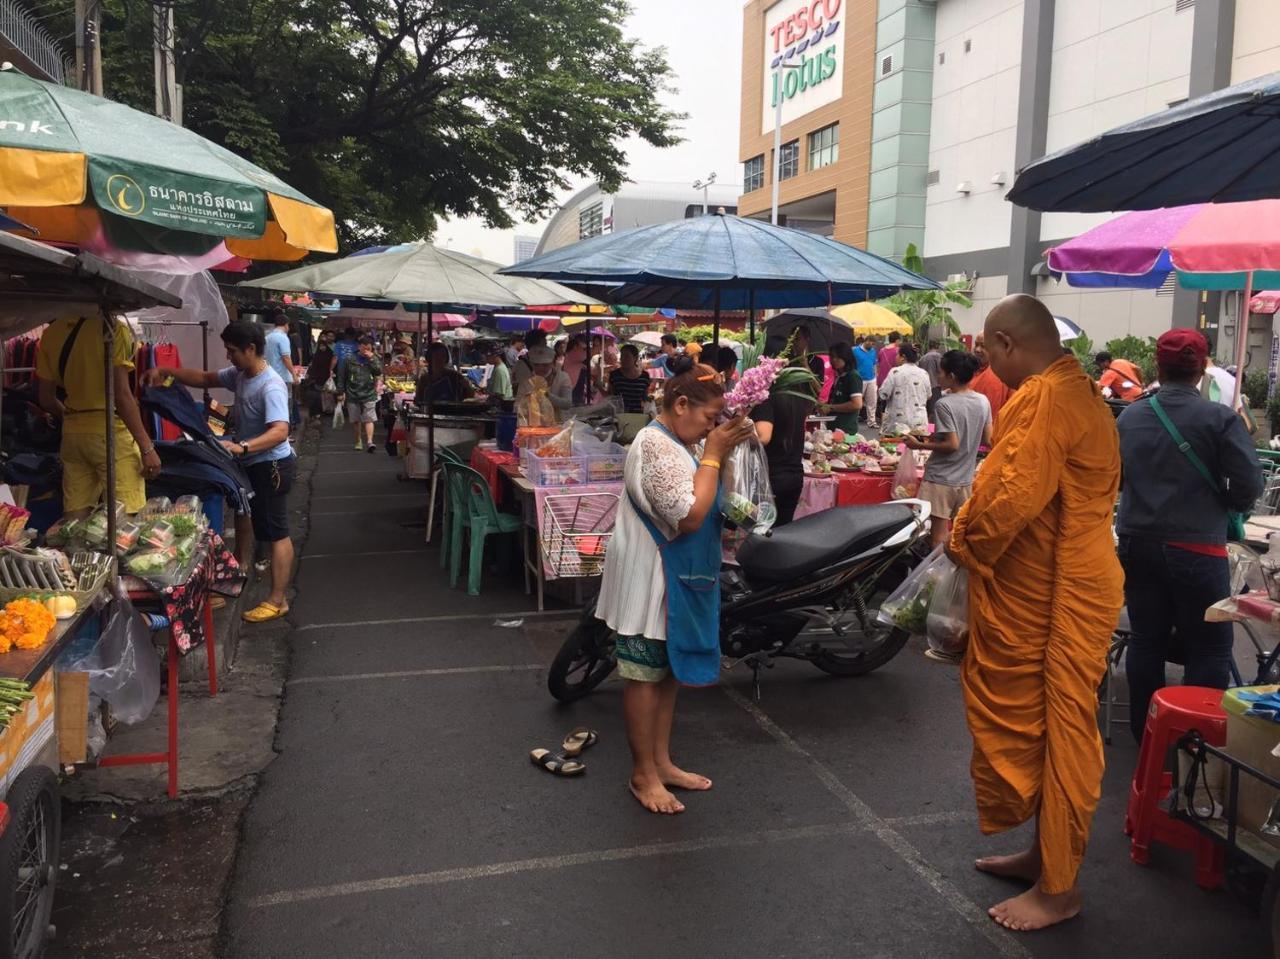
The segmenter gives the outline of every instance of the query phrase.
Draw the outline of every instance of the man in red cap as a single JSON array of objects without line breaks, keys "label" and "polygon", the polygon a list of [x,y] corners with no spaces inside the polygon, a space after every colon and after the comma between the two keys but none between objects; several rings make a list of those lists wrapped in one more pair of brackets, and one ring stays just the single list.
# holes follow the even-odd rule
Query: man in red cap
[{"label": "man in red cap", "polygon": [[1140,742],[1151,695],[1163,685],[1174,634],[1185,665],[1185,684],[1224,689],[1229,685],[1233,635],[1231,623],[1205,623],[1205,608],[1229,596],[1228,512],[1247,512],[1262,491],[1262,475],[1254,444],[1240,419],[1229,407],[1204,399],[1198,389],[1206,369],[1208,345],[1198,330],[1173,328],[1158,339],[1156,357],[1161,385],[1158,394],[1134,402],[1117,420],[1124,479],[1117,524],[1120,558],[1125,571],[1125,598],[1132,630],[1126,661],[1132,733]]}]

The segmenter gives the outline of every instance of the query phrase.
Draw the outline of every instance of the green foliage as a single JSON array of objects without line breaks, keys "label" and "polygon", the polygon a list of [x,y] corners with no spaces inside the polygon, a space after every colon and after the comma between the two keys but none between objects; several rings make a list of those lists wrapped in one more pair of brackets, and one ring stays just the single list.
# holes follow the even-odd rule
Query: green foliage
[{"label": "green foliage", "polygon": [[[712,340],[714,328],[712,324],[691,325],[677,328],[675,332],[678,338],[691,342],[705,343]],[[729,330],[722,327],[719,335],[721,341],[749,342],[748,334],[744,331]]]},{"label": "green foliage", "polygon": [[[1108,341],[1102,350],[1112,354],[1113,357],[1127,360],[1135,364],[1141,371],[1145,385],[1155,381],[1158,377],[1155,359],[1156,337],[1143,338],[1130,335]],[[1088,364],[1092,370],[1092,357]]]},{"label": "green foliage", "polygon": [[1269,409],[1269,400],[1270,384],[1268,374],[1263,371],[1246,372],[1242,386],[1242,391],[1246,398],[1251,409]]},{"label": "green foliage", "polygon": [[1268,438],[1280,432],[1280,390],[1271,396],[1267,403],[1266,408],[1270,429],[1260,431],[1258,436]]},{"label": "green foliage", "polygon": [[[912,327],[913,334],[919,339],[942,339],[945,349],[959,346],[960,328],[951,311],[955,307],[970,308],[972,303],[964,283],[947,283],[941,291],[903,291],[879,303],[894,312]],[[914,244],[908,244],[902,265],[907,269],[923,275],[924,271],[923,258]]]},{"label": "green foliage", "polygon": [[1083,367],[1093,375],[1093,362],[1096,351],[1092,341],[1086,334],[1082,333],[1065,344],[1070,347],[1073,354]]},{"label": "green foliage", "polygon": [[[647,49],[624,34],[627,0],[319,0],[174,0],[178,81],[183,87],[185,125],[261,165],[335,212],[342,250],[431,237],[441,216],[479,216],[495,228],[512,226],[512,211],[534,219],[554,206],[558,193],[578,178],[597,179],[608,192],[618,187],[626,175],[626,143],[633,138],[661,147],[680,142],[674,127],[683,117],[661,105],[672,75],[663,48]],[[150,113],[154,107],[152,1],[103,0],[102,41],[107,95]],[[59,37],[73,34],[72,5],[64,0],[34,0],[31,11]]]}]

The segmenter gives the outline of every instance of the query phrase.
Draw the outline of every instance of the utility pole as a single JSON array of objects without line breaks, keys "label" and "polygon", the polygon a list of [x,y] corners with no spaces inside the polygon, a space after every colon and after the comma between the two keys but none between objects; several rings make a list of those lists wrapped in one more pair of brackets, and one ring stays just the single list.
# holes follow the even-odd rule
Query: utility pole
[{"label": "utility pole", "polygon": [[153,6],[153,38],[155,93],[155,114],[177,125],[182,126],[182,113],[181,90],[176,81],[176,67],[174,55],[174,43],[175,37],[173,4],[168,0],[157,0]]},{"label": "utility pole", "polygon": [[102,67],[100,41],[100,24],[101,0],[75,0],[75,36],[77,83],[79,89],[99,96],[103,95]]}]

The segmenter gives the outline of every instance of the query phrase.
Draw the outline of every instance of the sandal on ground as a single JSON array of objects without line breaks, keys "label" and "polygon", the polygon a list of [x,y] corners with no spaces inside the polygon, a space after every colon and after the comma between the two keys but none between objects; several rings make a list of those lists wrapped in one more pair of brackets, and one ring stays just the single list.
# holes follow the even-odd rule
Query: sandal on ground
[{"label": "sandal on ground", "polygon": [[585,727],[577,727],[568,734],[562,744],[562,749],[565,756],[570,757],[578,757],[585,749],[598,742],[598,736],[596,732]]},{"label": "sandal on ground", "polygon": [[952,665],[960,665],[963,661],[963,654],[953,653],[948,653],[932,649],[927,649],[924,653],[925,657],[936,662]]},{"label": "sandal on ground", "polygon": [[557,776],[574,776],[586,771],[586,766],[579,761],[560,755],[554,755],[548,749],[539,748],[530,751],[530,759],[536,765]]},{"label": "sandal on ground", "polygon": [[279,606],[265,601],[257,606],[243,613],[242,618],[245,622],[256,623],[263,623],[283,617],[290,611],[287,604]]}]

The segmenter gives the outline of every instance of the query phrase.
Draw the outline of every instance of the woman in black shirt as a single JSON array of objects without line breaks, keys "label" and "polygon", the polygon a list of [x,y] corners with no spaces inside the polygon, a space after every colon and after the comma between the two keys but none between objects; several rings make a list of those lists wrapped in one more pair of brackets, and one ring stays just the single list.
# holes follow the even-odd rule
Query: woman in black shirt
[{"label": "woman in black shirt", "polygon": [[643,403],[648,394],[652,380],[640,366],[638,348],[631,344],[626,344],[621,349],[621,366],[610,373],[608,384],[608,395],[622,398],[626,413],[643,413]]}]

